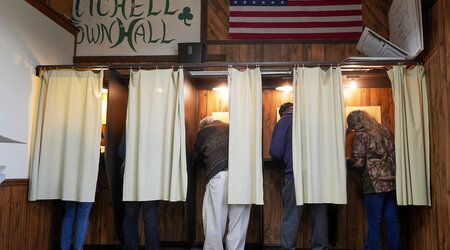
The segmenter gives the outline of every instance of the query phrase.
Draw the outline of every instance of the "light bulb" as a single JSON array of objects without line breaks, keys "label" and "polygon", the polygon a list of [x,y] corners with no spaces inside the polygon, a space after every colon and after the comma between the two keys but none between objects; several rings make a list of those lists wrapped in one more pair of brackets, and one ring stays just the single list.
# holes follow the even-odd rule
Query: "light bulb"
[{"label": "light bulb", "polygon": [[281,87],[276,87],[276,90],[287,92],[289,92],[293,90],[293,87],[291,86],[279,86]]},{"label": "light bulb", "polygon": [[222,87],[216,87],[211,90],[223,93],[225,92],[226,94],[228,91],[228,87],[224,86],[220,86]]}]

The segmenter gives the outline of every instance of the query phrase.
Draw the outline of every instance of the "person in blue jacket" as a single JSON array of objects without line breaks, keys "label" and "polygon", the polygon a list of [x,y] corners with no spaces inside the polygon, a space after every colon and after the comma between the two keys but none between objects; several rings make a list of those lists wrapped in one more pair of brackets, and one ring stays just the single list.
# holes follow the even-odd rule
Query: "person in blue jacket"
[{"label": "person in blue jacket", "polygon": [[[280,119],[276,125],[273,132],[270,148],[270,155],[275,159],[283,162],[284,166],[285,177],[282,183],[283,217],[281,231],[282,249],[296,249],[296,244],[299,224],[304,206],[297,206],[296,203],[292,158],[292,131],[293,109],[293,104],[288,102],[281,105],[279,111]],[[313,230],[311,245],[313,250],[317,250],[328,249],[328,229],[327,208],[325,204],[308,204],[307,206],[312,218]]]}]

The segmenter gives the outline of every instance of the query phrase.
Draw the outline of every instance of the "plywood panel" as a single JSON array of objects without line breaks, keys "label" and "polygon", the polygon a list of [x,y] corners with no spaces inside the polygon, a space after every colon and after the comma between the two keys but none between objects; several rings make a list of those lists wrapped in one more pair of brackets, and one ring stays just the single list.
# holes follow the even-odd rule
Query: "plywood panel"
[{"label": "plywood panel", "polygon": [[253,60],[255,56],[255,49],[254,44],[241,44],[240,47],[240,53],[239,61],[242,62],[248,62]]},{"label": "plywood panel", "polygon": [[450,119],[449,102],[449,96],[450,72],[449,65],[450,45],[449,41],[450,33],[450,19],[448,14],[450,10],[449,1],[438,0],[426,13],[426,18],[424,26],[425,35],[424,37],[426,44],[424,52],[427,86],[429,106],[430,130],[430,145],[431,189],[432,207],[406,207],[408,216],[408,227],[402,229],[406,231],[404,234],[403,242],[405,249],[450,249],[450,243],[448,235],[450,234],[449,216],[450,210],[449,186],[450,184],[449,172],[450,166],[450,147],[449,143],[450,139],[449,123]]},{"label": "plywood panel", "polygon": [[323,44],[312,44],[311,47],[311,60],[314,61],[325,61],[325,45]]},{"label": "plywood panel", "polygon": [[202,212],[203,200],[207,182],[206,181],[206,177],[204,171],[204,169],[198,169],[197,172],[197,191],[196,212],[196,234],[195,241],[199,242],[203,242],[204,240],[204,232],[203,227]]},{"label": "plywood panel", "polygon": [[302,52],[302,61],[312,61],[312,45],[310,44],[303,44],[302,49],[303,49]]},{"label": "plywood panel", "polygon": [[376,1],[370,0],[368,1],[362,1],[362,5],[363,19],[364,26],[366,26],[373,30],[385,38],[389,40],[389,31],[388,16],[387,14],[393,0],[382,0]]},{"label": "plywood panel", "polygon": [[51,248],[53,239],[52,228],[52,210],[53,206],[51,201],[27,202],[28,188],[28,180],[6,180],[0,187],[0,249],[47,249]]},{"label": "plywood panel", "polygon": [[337,61],[342,60],[346,58],[345,53],[345,44],[326,44],[324,45],[325,55],[325,59],[328,61]]},{"label": "plywood panel", "polygon": [[212,1],[208,1],[207,10],[207,40],[228,40],[228,23],[229,13],[228,2],[224,0],[216,0]]},{"label": "plywood panel", "polygon": [[274,126],[276,122],[276,108],[278,103],[275,103],[273,90],[263,90],[262,95],[263,100],[262,105],[262,113],[263,117],[262,128],[263,158],[270,158],[269,152],[272,133]]},{"label": "plywood panel", "polygon": [[210,54],[220,54],[220,45],[217,45],[211,44],[206,47],[207,49],[207,53]]},{"label": "plywood panel", "polygon": [[115,244],[121,244],[116,236],[114,229],[114,215],[112,207],[112,202],[111,197],[109,191],[109,187],[107,183],[103,182],[100,188],[100,197],[99,201],[101,205],[97,204],[100,208],[99,211],[101,218],[101,223],[100,221],[101,229],[100,227],[101,233],[100,244],[106,245]]},{"label": "plywood panel", "polygon": [[[187,241],[186,222],[187,219],[185,215],[184,202],[174,202],[160,201],[159,205],[159,209],[160,231],[161,241]],[[141,234],[141,239],[144,239],[144,234]]]},{"label": "plywood panel", "polygon": [[254,51],[255,56],[253,60],[248,59],[251,61],[257,62],[261,62],[264,61],[264,46],[261,44],[255,44],[255,53]]},{"label": "plywood panel", "polygon": [[185,120],[186,142],[186,147],[188,152],[192,150],[194,145],[195,140],[195,136],[197,129],[197,123],[198,125],[197,118],[197,91],[189,80],[185,80],[184,90],[185,114]]},{"label": "plywood panel", "polygon": [[264,217],[264,226],[263,224],[264,232],[264,238],[263,242],[266,244],[281,244],[281,227],[283,212],[283,208],[281,196],[281,189],[282,181],[284,173],[283,173],[282,169],[264,169],[263,175],[264,189],[264,205],[263,209]]},{"label": "plywood panel", "polygon": [[260,235],[260,224],[262,223],[261,219],[262,217],[261,216],[263,212],[263,206],[259,205],[252,205],[251,208],[250,216],[249,220],[248,229],[246,237],[246,243],[260,243],[262,238],[262,235]]},{"label": "plywood panel", "polygon": [[264,44],[263,47],[263,61],[266,62],[277,62],[281,61],[281,44]]},{"label": "plywood panel", "polygon": [[280,47],[280,61],[282,62],[286,62],[290,61],[291,56],[290,53],[291,53],[290,48],[291,48],[290,44],[281,44]]},{"label": "plywood panel", "polygon": [[199,121],[208,115],[207,112],[207,97],[208,91],[206,90],[199,90],[197,91],[198,105],[198,112],[197,125]]},{"label": "plywood panel", "polygon": [[290,61],[302,61],[302,55],[303,49],[301,44],[291,44],[290,47]]},{"label": "plywood panel", "polygon": [[[97,192],[95,197],[95,201],[90,211],[91,219],[93,215],[95,219],[90,221],[87,234],[86,237],[86,242],[90,242],[92,244],[101,244],[102,219],[102,210],[112,210],[111,207],[107,207],[110,209],[104,209],[104,204],[102,204],[102,195],[101,195]],[[105,177],[105,170],[103,167],[102,171],[99,171],[98,179],[100,181],[102,177]],[[107,192],[103,192],[101,193],[106,193],[108,192],[106,190],[102,190]]]},{"label": "plywood panel", "polygon": [[218,92],[214,91],[208,91],[207,94],[207,115],[210,116],[212,115],[212,112],[218,112],[221,110],[219,109],[220,103],[220,95]]},{"label": "plywood panel", "polygon": [[226,45],[221,45],[221,54],[225,54],[226,56],[226,62],[240,62],[240,55],[239,53],[240,45],[228,44]]}]

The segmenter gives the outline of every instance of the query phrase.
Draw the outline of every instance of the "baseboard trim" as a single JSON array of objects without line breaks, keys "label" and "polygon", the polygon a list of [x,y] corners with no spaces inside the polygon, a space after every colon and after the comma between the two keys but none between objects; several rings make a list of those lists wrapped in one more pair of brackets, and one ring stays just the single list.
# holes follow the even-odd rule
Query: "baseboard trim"
[{"label": "baseboard trim", "polygon": [[9,186],[28,186],[29,184],[29,179],[23,178],[25,179],[9,179],[3,180],[5,181],[0,184],[0,187]]},{"label": "baseboard trim", "polygon": [[[203,242],[177,242],[161,241],[161,250],[199,250],[203,249]],[[246,250],[277,250],[281,249],[281,246],[276,244],[266,244],[252,243],[248,243],[244,246]],[[122,245],[85,245],[84,248],[86,250],[122,250]],[[354,250],[356,249],[351,249],[335,248],[335,250]],[[145,250],[145,246],[139,246],[138,250]],[[308,250],[308,248],[298,248],[295,250]]]},{"label": "baseboard trim", "polygon": [[[203,249],[203,242],[175,242],[161,241],[161,249],[180,250],[193,249],[191,250]],[[248,243],[245,247],[246,250],[276,250],[280,249],[280,245],[272,244],[264,244],[252,243]],[[123,246],[119,245],[85,245],[84,248],[86,250],[121,250]],[[138,250],[143,250],[146,248],[143,246],[139,246]]]}]

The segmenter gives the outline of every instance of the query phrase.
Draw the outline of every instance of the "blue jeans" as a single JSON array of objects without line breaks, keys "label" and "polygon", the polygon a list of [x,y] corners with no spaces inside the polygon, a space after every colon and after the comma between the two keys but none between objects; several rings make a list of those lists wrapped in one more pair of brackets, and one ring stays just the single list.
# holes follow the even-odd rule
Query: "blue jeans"
[{"label": "blue jeans", "polygon": [[75,236],[73,244],[74,244],[74,250],[83,250],[83,245],[85,240],[89,222],[89,216],[90,210],[93,204],[92,202],[86,202],[66,201],[65,204],[66,207],[62,225],[60,242],[62,250],[70,250],[70,247],[72,239],[73,228],[75,218],[77,222],[76,227]]},{"label": "blue jeans", "polygon": [[367,239],[364,250],[380,250],[380,243],[381,225],[384,217],[387,239],[387,250],[396,250],[401,249],[400,229],[398,219],[398,208],[396,198],[396,191],[372,194],[367,194],[364,196],[366,209],[368,226]]},{"label": "blue jeans", "polygon": [[139,213],[142,205],[144,223],[145,239],[145,250],[160,250],[159,218],[158,211],[159,201],[149,201],[137,202],[125,201],[124,204],[125,209],[124,214],[123,228],[124,232],[124,243],[123,250],[137,250],[139,245],[138,226]]},{"label": "blue jeans", "polygon": [[[295,249],[298,233],[298,229],[304,206],[297,206],[296,203],[294,180],[286,177],[283,182],[282,193],[284,211],[281,231],[282,249]],[[325,204],[307,204],[312,221],[313,229],[311,244],[313,250],[323,250],[328,249],[328,230],[327,207]]]}]

